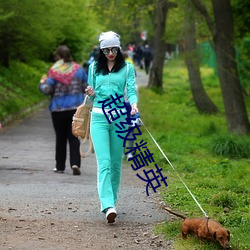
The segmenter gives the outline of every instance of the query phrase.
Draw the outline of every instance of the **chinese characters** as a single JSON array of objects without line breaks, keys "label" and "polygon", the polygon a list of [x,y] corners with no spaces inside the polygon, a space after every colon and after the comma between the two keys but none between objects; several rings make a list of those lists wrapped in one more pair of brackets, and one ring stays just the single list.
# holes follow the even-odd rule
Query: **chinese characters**
[{"label": "chinese characters", "polygon": [[[126,147],[126,140],[137,140],[137,136],[142,135],[138,124],[134,121],[139,118],[132,117],[128,118],[127,116],[128,112],[125,102],[121,101],[123,96],[119,96],[116,94],[114,98],[111,94],[111,98],[100,102],[102,105],[102,110],[107,120],[110,124],[114,123],[117,128],[117,133],[119,138],[123,139],[123,147]],[[158,167],[154,160],[153,155],[147,147],[147,143],[142,140],[138,143],[136,142],[134,147],[128,147],[125,149],[129,150],[124,154],[132,153],[133,157],[128,160],[131,161],[131,166],[134,171],[136,171],[142,168],[151,164],[155,167],[147,171],[148,170],[143,169],[144,177],[137,173],[136,175],[142,180],[147,183],[146,190],[147,196],[149,196],[149,187],[156,193],[156,189],[160,187],[162,182],[167,188],[168,185],[166,181],[167,177],[164,177],[161,172],[163,169]],[[126,115],[125,121],[116,122],[122,116]],[[134,137],[128,137],[131,132]],[[132,125],[133,123],[133,127],[129,127],[126,125]],[[111,108],[115,106],[117,108]]]}]

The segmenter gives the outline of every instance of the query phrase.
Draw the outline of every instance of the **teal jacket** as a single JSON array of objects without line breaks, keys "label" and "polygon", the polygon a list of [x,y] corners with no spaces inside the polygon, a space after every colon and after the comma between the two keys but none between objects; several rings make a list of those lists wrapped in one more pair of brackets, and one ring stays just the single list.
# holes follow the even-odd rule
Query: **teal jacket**
[{"label": "teal jacket", "polygon": [[[95,71],[95,61],[89,66],[88,77],[88,84],[95,89],[95,97],[90,97],[93,101],[93,107],[102,108],[102,103],[97,103],[100,101],[104,101],[108,99],[112,100],[111,99],[111,94],[114,98],[116,95],[123,96],[121,102],[125,101],[124,96],[125,92],[128,100],[131,105],[138,102],[136,87],[135,73],[134,66],[126,61],[126,65],[117,72],[111,72],[107,75],[97,74]],[[115,104],[111,108],[116,108]]]}]

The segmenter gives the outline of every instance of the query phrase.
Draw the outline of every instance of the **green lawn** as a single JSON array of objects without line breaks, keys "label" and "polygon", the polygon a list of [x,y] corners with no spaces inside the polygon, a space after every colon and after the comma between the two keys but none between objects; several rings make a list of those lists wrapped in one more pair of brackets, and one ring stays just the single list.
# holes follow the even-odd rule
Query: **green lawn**
[{"label": "green lawn", "polygon": [[[228,134],[225,117],[223,113],[222,98],[218,80],[211,69],[203,67],[201,70],[204,86],[210,97],[220,110],[218,115],[202,115],[198,113],[193,101],[189,86],[186,68],[181,60],[173,60],[168,63],[164,70],[164,93],[160,94],[144,87],[139,90],[140,101],[139,106],[142,120],[172,164],[175,170],[174,171],[146,131],[144,127],[140,128],[143,134],[140,138],[147,142],[148,148],[153,155],[155,161],[159,167],[164,169],[163,175],[167,177],[168,188],[163,185],[157,191],[166,205],[170,206],[174,210],[180,211],[191,217],[202,217],[203,214],[182,183],[180,178],[184,181],[208,215],[213,219],[218,221],[230,230],[232,250],[245,250],[250,249],[250,220],[249,207],[250,199],[249,195],[250,150],[250,137],[242,137]],[[33,106],[46,98],[38,90],[38,84],[41,77],[48,69],[48,65],[41,62],[34,62],[31,67],[21,63],[13,62],[9,70],[0,67],[0,123],[9,115],[17,114],[24,109]],[[175,239],[175,246],[176,250],[197,249],[218,249],[214,244],[206,244],[202,247],[197,239],[192,237],[186,242],[179,238],[181,221],[178,217],[174,222],[168,222],[160,224],[155,227],[155,233],[164,234],[166,239]],[[250,97],[246,98],[249,115],[250,113]],[[155,193],[149,190],[151,196]]]},{"label": "green lawn", "polygon": [[[172,164],[172,168],[143,127],[141,129],[143,134],[140,138],[147,142],[148,148],[154,155],[154,159],[158,166],[164,169],[164,174],[167,178],[168,187],[162,184],[161,188],[157,190],[166,205],[170,206],[174,210],[184,213],[189,217],[203,217],[203,214],[179,178],[184,181],[208,215],[213,219],[218,221],[231,232],[231,241],[232,249],[250,249],[249,179],[250,163],[250,137],[242,137],[228,134],[223,108],[222,98],[218,80],[212,69],[204,67],[201,70],[204,86],[212,101],[218,106],[220,113],[216,115],[203,115],[198,113],[193,101],[189,86],[186,68],[181,60],[173,60],[168,63],[164,70],[164,93],[160,94],[144,87],[139,90],[140,101],[139,106],[142,120]],[[157,225],[155,229],[156,234],[164,234],[166,239],[175,239],[175,248],[179,250],[184,249],[220,249],[214,243],[206,244],[202,247],[197,239],[192,237],[187,242],[179,238],[180,232],[181,219],[177,218],[174,222],[168,222]],[[250,101],[248,100],[247,107],[250,108]],[[151,189],[150,195],[154,195]]]}]

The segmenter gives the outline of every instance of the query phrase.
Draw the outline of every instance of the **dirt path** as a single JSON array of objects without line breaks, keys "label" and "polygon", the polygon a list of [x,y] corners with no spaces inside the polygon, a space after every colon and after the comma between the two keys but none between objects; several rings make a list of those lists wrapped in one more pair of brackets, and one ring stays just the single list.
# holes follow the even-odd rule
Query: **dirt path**
[{"label": "dirt path", "polygon": [[108,225],[103,214],[99,210],[99,201],[96,186],[96,162],[93,154],[82,161],[82,176],[73,176],[68,165],[65,174],[56,174],[52,172],[54,165],[54,134],[49,113],[46,107],[12,127],[0,129],[0,249],[50,249],[57,250],[68,249],[72,250],[83,249],[172,249],[172,242],[163,241],[162,238],[154,235],[153,228],[156,223],[167,220],[167,214],[159,208],[159,201],[157,194],[151,193],[149,198],[146,194],[145,184],[136,175],[129,165],[123,164],[123,176],[119,201],[117,205],[118,217],[114,225]]}]

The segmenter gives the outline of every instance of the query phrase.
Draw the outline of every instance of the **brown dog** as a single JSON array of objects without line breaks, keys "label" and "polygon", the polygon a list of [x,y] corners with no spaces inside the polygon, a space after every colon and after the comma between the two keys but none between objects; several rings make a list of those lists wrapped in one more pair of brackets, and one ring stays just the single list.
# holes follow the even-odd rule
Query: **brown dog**
[{"label": "brown dog", "polygon": [[188,234],[193,234],[197,236],[201,241],[206,240],[215,241],[219,243],[224,249],[231,249],[230,245],[229,244],[230,237],[230,233],[227,229],[222,227],[222,226],[219,222],[212,220],[209,218],[188,218],[185,216],[181,214],[174,212],[171,210],[165,207],[162,208],[164,209],[170,213],[183,219],[184,220],[181,227],[182,233],[183,238],[186,239]]}]

